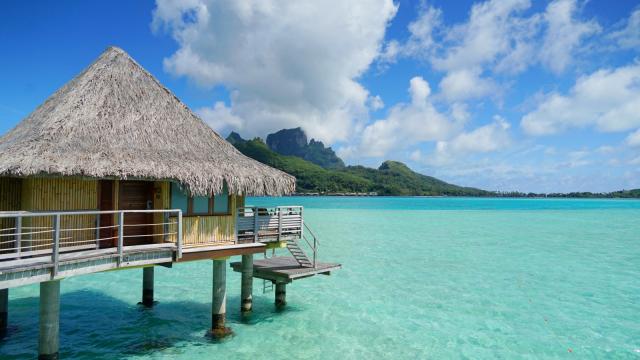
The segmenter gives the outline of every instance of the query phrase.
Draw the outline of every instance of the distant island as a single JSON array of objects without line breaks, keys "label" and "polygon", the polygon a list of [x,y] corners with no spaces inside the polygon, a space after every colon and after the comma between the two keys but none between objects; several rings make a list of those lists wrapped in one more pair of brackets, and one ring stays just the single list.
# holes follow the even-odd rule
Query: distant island
[{"label": "distant island", "polygon": [[346,166],[331,148],[325,148],[321,142],[312,141],[307,144],[305,133],[299,128],[280,131],[267,136],[268,144],[259,138],[247,141],[234,131],[226,139],[245,155],[295,176],[297,180],[297,192],[303,194],[334,195],[380,195],[409,196],[413,195],[424,196],[491,196],[490,192],[478,189],[456,186],[434,178],[413,172],[404,164],[394,161],[386,161],[377,169],[360,166]]},{"label": "distant island", "polygon": [[314,139],[309,140],[301,128],[280,130],[267,136],[267,142],[260,138],[245,140],[236,132],[230,132],[227,140],[246,156],[295,176],[298,195],[334,195],[357,196],[457,196],[480,197],[518,197],[537,198],[541,197],[562,198],[640,198],[640,189],[618,191],[607,193],[577,192],[544,194],[516,192],[504,192],[490,191],[451,184],[433,177],[417,173],[401,162],[389,160],[383,162],[377,169],[360,166],[346,166],[330,147],[325,147],[323,143]]}]

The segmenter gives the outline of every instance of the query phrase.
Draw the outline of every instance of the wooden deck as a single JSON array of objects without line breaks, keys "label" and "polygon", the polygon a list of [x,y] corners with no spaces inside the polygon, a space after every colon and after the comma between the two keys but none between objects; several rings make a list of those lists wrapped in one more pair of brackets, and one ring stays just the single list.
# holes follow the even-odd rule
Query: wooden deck
[{"label": "wooden deck", "polygon": [[[124,246],[121,260],[117,248],[98,249],[61,253],[58,260],[58,268],[54,270],[54,264],[50,255],[46,256],[38,256],[6,261],[0,261],[0,289],[13,287],[74,276],[118,269],[122,269],[153,265],[169,265],[176,262],[176,247],[173,243],[130,246]],[[251,254],[264,252],[266,245],[261,243],[253,243],[249,244],[218,244],[211,246],[192,247],[183,249],[182,258],[177,260],[179,262],[218,258],[239,255]]]},{"label": "wooden deck", "polygon": [[[316,267],[304,267],[299,264],[312,263],[297,245],[297,241],[304,240],[313,253],[312,260],[316,262],[317,239],[303,221],[303,209],[298,205],[270,208],[245,207],[237,210],[236,225],[231,237],[206,236],[207,241],[195,243],[184,243],[183,219],[181,209],[117,210],[85,210],[33,212],[23,211],[0,211],[0,268],[0,289],[53,280],[79,275],[111,270],[158,265],[168,266],[172,263],[211,259],[221,259],[233,256],[254,254],[264,252],[267,248],[286,247],[295,258],[281,257],[254,261],[255,277],[287,283],[295,279],[325,274],[340,268],[340,264],[318,263]],[[144,216],[144,223],[126,223],[136,216]],[[130,232],[137,226],[143,227],[148,233]],[[199,227],[188,231],[201,231]],[[113,220],[101,223],[104,218]]]},{"label": "wooden deck", "polygon": [[175,249],[175,244],[155,244],[151,245],[125,246],[121,259],[116,248],[101,249],[64,253],[59,256],[56,270],[50,256],[43,256],[7,261],[0,262],[0,288],[7,288],[63,278],[67,277],[123,268],[171,263],[174,259]]},{"label": "wooden deck", "polygon": [[262,243],[257,243],[235,244],[231,243],[222,245],[218,244],[210,246],[203,246],[184,248],[182,252],[182,257],[177,261],[180,262],[209,259],[239,255],[246,255],[250,254],[261,253],[265,251],[266,245]]},{"label": "wooden deck", "polygon": [[[253,277],[261,279],[288,283],[298,279],[314,276],[318,274],[329,275],[331,271],[341,269],[341,264],[335,263],[324,263],[318,262],[315,268],[309,267],[303,267],[299,265],[293,257],[283,256],[266,259],[254,260]],[[241,262],[233,262],[230,265],[233,270],[237,272],[241,272]]]}]

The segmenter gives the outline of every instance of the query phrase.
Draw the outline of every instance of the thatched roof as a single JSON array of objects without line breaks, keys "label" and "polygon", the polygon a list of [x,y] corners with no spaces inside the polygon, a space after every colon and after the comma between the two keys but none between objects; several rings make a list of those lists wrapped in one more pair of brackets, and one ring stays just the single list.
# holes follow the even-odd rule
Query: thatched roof
[{"label": "thatched roof", "polygon": [[209,127],[172,93],[121,49],[112,47],[106,50],[93,64],[56,92],[12,130],[0,138],[0,176],[75,176],[99,178],[170,180],[179,182],[193,195],[208,195],[220,192],[225,181],[231,194],[280,195],[292,193],[295,189],[294,177],[244,156]]}]

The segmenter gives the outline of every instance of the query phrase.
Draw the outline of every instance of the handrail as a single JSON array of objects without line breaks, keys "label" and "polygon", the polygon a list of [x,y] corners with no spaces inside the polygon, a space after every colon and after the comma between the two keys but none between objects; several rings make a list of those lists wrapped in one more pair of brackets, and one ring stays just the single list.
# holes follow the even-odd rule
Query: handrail
[{"label": "handrail", "polygon": [[[3,238],[14,237],[0,242],[0,260],[17,260],[27,257],[49,256],[52,267],[52,277],[57,276],[60,259],[60,253],[70,251],[97,249],[101,248],[101,242],[117,240],[116,245],[111,247],[117,250],[118,267],[123,263],[124,250],[128,247],[124,244],[125,238],[136,237],[161,237],[164,241],[168,241],[170,236],[175,238],[176,259],[180,259],[182,255],[183,234],[182,213],[180,209],[150,209],[146,210],[126,210],[46,211],[40,212],[18,211],[0,211],[0,219],[14,219],[14,224],[7,224],[7,228],[0,229]],[[126,215],[135,213],[164,214],[163,219],[157,223],[153,221],[149,221],[142,224],[125,224]],[[130,235],[125,233],[126,229],[137,227],[163,227],[159,234],[156,229],[150,234]],[[116,221],[114,225],[99,224],[101,215],[116,215]],[[117,235],[107,236],[102,239],[100,232],[104,229],[117,230]],[[169,221],[170,216],[177,216],[177,221]],[[177,228],[169,229],[170,224],[176,224]],[[42,231],[34,231],[30,229],[46,229]]]},{"label": "handrail", "polygon": [[302,206],[280,206],[274,207],[246,206],[237,208],[235,226],[235,234],[234,238],[236,242],[279,242],[291,238],[301,238],[303,230],[303,221]]},{"label": "handrail", "polygon": [[303,233],[302,237],[312,250],[313,252],[313,256],[312,263],[314,268],[316,268],[317,262],[317,258],[318,250],[320,243],[316,236],[307,224],[305,222],[304,226],[313,239],[313,245],[311,244]]},{"label": "handrail", "polygon": [[[258,242],[272,242],[293,241],[304,240],[313,253],[312,256],[312,265],[316,269],[319,244],[317,237],[304,220],[303,206],[279,206],[273,207],[253,206],[237,207],[235,227],[235,241]],[[304,234],[306,229],[311,239]]]},{"label": "handrail", "polygon": [[317,240],[317,237],[310,228],[307,224],[306,222],[304,225],[307,231],[310,233],[313,238]]},{"label": "handrail", "polygon": [[34,212],[22,211],[18,211],[14,212],[10,211],[0,211],[0,218],[34,217],[53,216],[58,214],[63,215],[104,215],[115,214],[123,212],[128,213],[182,213],[182,209],[149,209],[147,210],[105,210],[69,211],[38,211]]},{"label": "handrail", "polygon": [[183,232],[183,228],[182,230],[183,222],[183,215],[181,210],[178,211],[177,232],[177,240],[176,238],[177,252],[176,256],[178,260],[179,259],[182,258],[182,252]]}]

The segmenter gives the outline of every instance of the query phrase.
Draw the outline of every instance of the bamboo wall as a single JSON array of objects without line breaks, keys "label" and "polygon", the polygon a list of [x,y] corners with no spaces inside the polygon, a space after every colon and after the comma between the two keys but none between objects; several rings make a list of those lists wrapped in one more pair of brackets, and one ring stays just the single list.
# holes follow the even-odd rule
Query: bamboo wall
[{"label": "bamboo wall", "polygon": [[[235,220],[238,207],[244,206],[244,196],[230,195],[231,215],[203,216],[193,216],[183,217],[183,245],[188,246],[199,246],[232,243],[235,239]],[[173,224],[170,228],[170,232],[177,232],[177,227]],[[172,241],[175,241],[175,236],[171,236]]]},{"label": "bamboo wall", "polygon": [[[21,210],[30,211],[59,211],[82,210],[96,210],[98,206],[98,181],[73,178],[26,178],[22,180],[21,194],[22,192]],[[96,216],[92,215],[61,216],[61,247],[68,246],[74,246],[91,245],[91,240],[95,238],[95,230],[67,231],[63,229],[78,229],[95,227],[96,221]],[[30,246],[31,250],[43,250],[49,248],[53,237],[51,232],[44,232],[22,237],[25,248]],[[46,231],[52,229],[52,217],[25,218],[23,225],[23,232],[33,232]]]},{"label": "bamboo wall", "polygon": [[[11,211],[20,210],[21,188],[22,187],[21,180],[16,178],[0,178],[0,211]],[[4,229],[0,234],[5,235],[12,233],[15,226],[15,220],[12,218],[0,218],[0,229]],[[14,238],[10,236],[0,236],[0,249],[8,249],[14,247]]]},{"label": "bamboo wall", "polygon": [[[99,190],[99,181],[93,180],[70,178],[28,178],[22,179],[0,178],[0,211],[14,210],[41,211],[97,210],[98,206]],[[230,195],[231,215],[201,216],[183,216],[183,235],[184,245],[192,246],[229,243],[234,241],[237,208],[244,206],[244,196]],[[91,245],[95,237],[95,230],[63,231],[72,228],[78,229],[95,227],[96,216],[90,215],[61,216],[61,246]],[[43,232],[23,237],[23,251],[48,249],[52,241],[52,233],[47,231],[52,229],[52,217],[24,218],[23,225],[23,232]],[[171,209],[169,181],[156,181],[154,185],[153,209]],[[161,234],[165,231],[163,225],[154,225],[154,242],[159,243],[165,239]],[[0,221],[0,228],[14,228],[13,218]],[[114,181],[115,191],[114,207],[118,209],[118,195],[119,181]],[[164,223],[164,215],[159,213],[154,215],[154,223]],[[177,225],[170,225],[169,232],[177,232]],[[175,235],[168,240],[175,241]],[[5,247],[1,242],[0,248]]]}]

